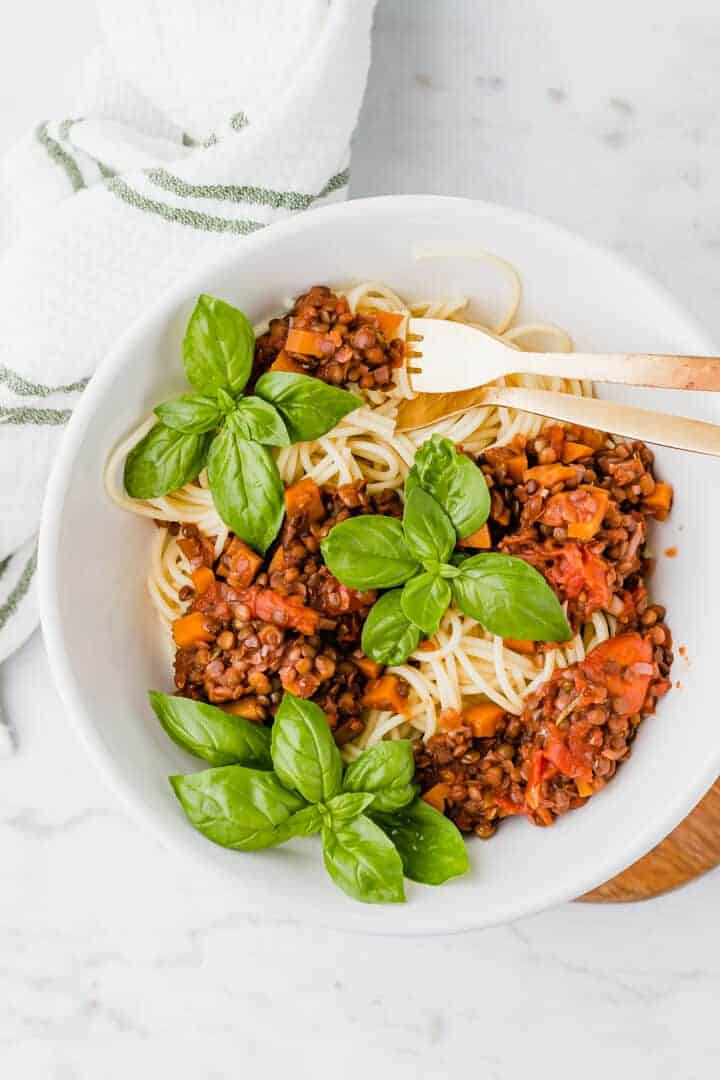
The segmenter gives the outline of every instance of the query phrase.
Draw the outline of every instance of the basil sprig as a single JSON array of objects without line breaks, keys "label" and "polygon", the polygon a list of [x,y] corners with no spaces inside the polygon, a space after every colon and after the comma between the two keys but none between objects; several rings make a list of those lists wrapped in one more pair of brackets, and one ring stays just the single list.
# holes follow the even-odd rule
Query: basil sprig
[{"label": "basil sprig", "polygon": [[346,520],[333,528],[320,547],[326,564],[337,580],[357,590],[391,589],[377,600],[364,623],[361,642],[364,653],[381,664],[402,664],[417,647],[422,634],[433,635],[451,602],[495,635],[525,640],[567,641],[572,635],[559,601],[542,575],[522,559],[491,551],[461,558],[453,552],[457,541],[484,525],[491,503],[482,471],[466,456],[457,452],[449,440],[434,436],[419,448],[406,482],[403,522],[380,515],[368,515]]},{"label": "basil sprig", "polygon": [[467,858],[462,837],[453,824],[417,800],[412,746],[408,740],[385,741],[365,752],[345,769],[324,713],[316,704],[286,693],[278,709],[271,732],[203,703],[151,693],[151,704],[168,734],[184,749],[218,766],[198,773],[170,777],[171,785],[191,824],[207,838],[224,847],[246,851],[268,848],[299,837],[320,833],[325,867],[332,880],[351,897],[364,902],[404,902],[403,873],[421,883],[436,884],[467,871]]},{"label": "basil sprig", "polygon": [[187,378],[196,391],[159,404],[154,411],[159,420],[127,456],[124,474],[125,488],[130,496],[143,499],[163,496],[194,480],[207,464],[212,496],[221,518],[244,542],[264,554],[281,526],[283,507],[283,490],[275,460],[267,448],[319,438],[363,403],[357,396],[307,375],[271,371],[259,379],[253,395],[242,396],[252,373],[255,341],[252,326],[242,311],[219,299],[202,294],[198,300],[187,325],[183,343],[183,360]]}]

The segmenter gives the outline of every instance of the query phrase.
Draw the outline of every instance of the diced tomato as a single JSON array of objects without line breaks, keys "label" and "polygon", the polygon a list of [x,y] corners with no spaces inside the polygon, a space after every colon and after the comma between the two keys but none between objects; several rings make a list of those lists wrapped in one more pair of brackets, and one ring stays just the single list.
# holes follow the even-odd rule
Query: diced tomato
[{"label": "diced tomato", "polygon": [[[580,666],[584,674],[593,682],[607,687],[610,694],[622,708],[624,714],[633,715],[641,709],[654,673],[653,648],[650,641],[634,632],[608,639],[593,649]],[[640,670],[635,670],[639,664]]]},{"label": "diced tomato", "polygon": [[251,589],[242,599],[249,605],[254,616],[266,622],[296,630],[305,635],[310,636],[316,633],[320,617],[319,613],[299,603],[294,602],[295,598],[282,595],[271,589]]}]

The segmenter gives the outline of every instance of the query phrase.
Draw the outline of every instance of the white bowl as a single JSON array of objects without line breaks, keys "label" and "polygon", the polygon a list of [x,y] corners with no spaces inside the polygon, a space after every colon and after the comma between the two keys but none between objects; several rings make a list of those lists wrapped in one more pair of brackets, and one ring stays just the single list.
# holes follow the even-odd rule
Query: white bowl
[{"label": "white bowl", "polygon": [[[523,315],[553,321],[569,329],[580,349],[711,353],[713,344],[669,296],[622,260],[546,222],[498,206],[432,196],[401,196],[356,201],[306,213],[239,242],[235,254],[193,273],[129,329],[95,374],[70,423],[48,488],[41,533],[39,584],[45,639],[57,685],[90,759],[142,824],[188,859],[188,873],[234,877],[233,905],[344,928],[393,933],[454,931],[505,922],[579,895],[606,880],[645,853],[684,817],[720,772],[720,750],[713,680],[717,660],[714,600],[720,596],[720,565],[715,552],[719,513],[713,493],[720,479],[719,462],[671,451],[658,451],[658,473],[675,485],[675,509],[657,538],[661,550],[675,544],[680,554],[672,560],[659,555],[652,587],[654,597],[667,605],[676,643],[687,648],[687,660],[678,655],[672,676],[681,683],[642,726],[632,756],[606,790],[549,829],[532,828],[524,819],[507,822],[489,844],[470,840],[471,873],[439,889],[409,884],[407,905],[371,906],[350,901],[327,880],[314,840],[255,854],[234,853],[211,844],[190,827],[167,782],[167,775],[203,767],[169,742],[146,702],[147,688],[170,689],[171,672],[144,586],[152,524],[116,509],[103,492],[103,465],[114,444],[160,400],[184,387],[180,345],[185,322],[198,293],[207,292],[234,302],[255,319],[283,308],[284,300],[316,282],[345,283],[375,278],[410,296],[481,295],[489,277],[484,263],[457,255],[418,261],[417,248],[445,252],[491,251],[513,262],[524,283]],[[642,395],[643,403],[718,418],[715,403],[676,393]]]}]

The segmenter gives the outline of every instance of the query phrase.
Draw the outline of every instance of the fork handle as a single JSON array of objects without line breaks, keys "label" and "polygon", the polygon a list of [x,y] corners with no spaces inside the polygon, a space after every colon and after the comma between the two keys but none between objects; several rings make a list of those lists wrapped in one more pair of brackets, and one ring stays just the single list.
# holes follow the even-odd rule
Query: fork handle
[{"label": "fork handle", "polygon": [[639,386],[680,390],[697,390],[720,391],[720,358],[712,357],[647,354],[519,353],[517,372]]},{"label": "fork handle", "polygon": [[522,387],[505,387],[491,386],[452,394],[421,394],[401,404],[398,419],[398,430],[407,430],[426,426],[478,405],[492,405],[517,409],[568,423],[595,428],[629,438],[689,451],[720,456],[720,425],[668,414],[662,414],[606,400]]}]

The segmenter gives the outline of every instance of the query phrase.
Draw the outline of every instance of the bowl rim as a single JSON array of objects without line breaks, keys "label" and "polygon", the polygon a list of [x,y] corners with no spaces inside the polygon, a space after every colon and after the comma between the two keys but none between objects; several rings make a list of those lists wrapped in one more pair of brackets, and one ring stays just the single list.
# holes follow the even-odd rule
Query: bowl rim
[{"label": "bowl rim", "polygon": [[[229,879],[228,873],[198,857],[197,849],[163,827],[147,809],[142,798],[126,781],[122,768],[109,757],[95,729],[92,710],[82,699],[65,644],[58,595],[57,560],[66,492],[91,416],[133,345],[142,339],[162,311],[166,311],[196,290],[203,277],[252,256],[253,249],[272,243],[274,238],[311,229],[313,221],[349,216],[362,217],[368,208],[406,213],[423,212],[441,204],[500,216],[508,223],[540,228],[545,234],[575,245],[580,252],[613,263],[648,292],[652,292],[673,317],[687,328],[688,347],[709,354],[716,351],[711,338],[698,321],[658,282],[616,252],[540,216],[484,200],[448,196],[415,194],[368,197],[318,208],[271,225],[246,238],[238,248],[204,260],[166,291],[126,329],[100,362],[71,417],[56,456],[45,492],[39,534],[37,583],[42,630],[52,675],[69,721],[105,784],[118,796],[136,822],[145,826],[164,847],[202,863],[206,870]],[[397,936],[433,935],[464,932],[512,921],[578,897],[615,876],[657,845],[692,810],[720,773],[720,745],[698,770],[693,784],[670,797],[618,855],[599,853],[593,871],[580,876],[570,895],[566,884],[545,883],[527,901],[521,896],[503,916],[483,920],[481,905],[475,920],[464,907],[458,912],[449,899],[442,926],[436,914],[415,916],[406,927],[381,916],[382,906],[356,905],[355,918],[346,908],[338,912],[303,913],[302,920],[327,928]],[[363,921],[362,912],[372,910],[372,917]]]}]

